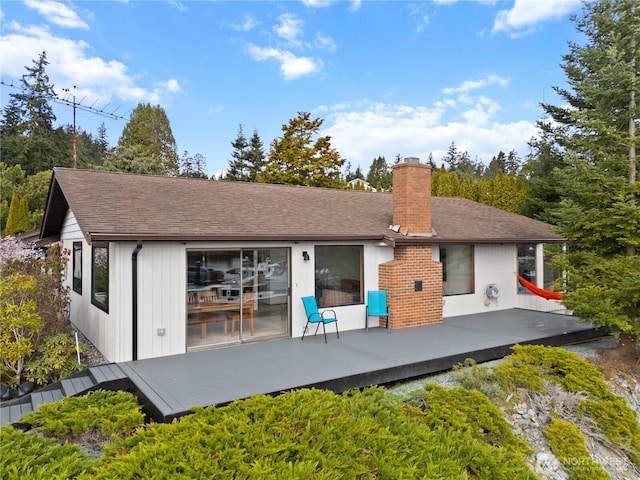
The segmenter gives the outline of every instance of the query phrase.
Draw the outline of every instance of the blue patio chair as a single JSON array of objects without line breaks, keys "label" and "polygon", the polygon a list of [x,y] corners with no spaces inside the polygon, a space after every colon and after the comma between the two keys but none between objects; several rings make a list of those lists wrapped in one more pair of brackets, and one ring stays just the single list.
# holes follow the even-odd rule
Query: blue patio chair
[{"label": "blue patio chair", "polygon": [[365,324],[366,332],[368,332],[368,321],[370,316],[385,317],[387,318],[387,328],[389,334],[390,332],[390,319],[389,308],[387,304],[387,291],[368,291]]},{"label": "blue patio chair", "polygon": [[325,325],[331,323],[335,323],[336,327],[337,338],[339,339],[339,334],[337,322],[337,317],[334,310],[326,310],[322,312],[319,312],[315,296],[307,296],[301,298],[304,305],[307,321],[302,337],[303,341],[309,323],[317,323],[316,331],[313,336],[317,334],[320,324],[322,324],[323,328],[325,343],[327,343],[326,330]]}]

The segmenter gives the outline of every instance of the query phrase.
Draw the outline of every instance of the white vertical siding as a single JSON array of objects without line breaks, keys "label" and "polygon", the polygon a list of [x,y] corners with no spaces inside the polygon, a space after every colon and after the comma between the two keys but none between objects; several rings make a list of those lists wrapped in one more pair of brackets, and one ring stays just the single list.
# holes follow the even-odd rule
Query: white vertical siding
[{"label": "white vertical siding", "polygon": [[[314,249],[315,245],[353,245],[353,242],[338,242],[320,243],[302,242],[291,246],[292,282],[292,337],[301,337],[306,323],[306,315],[301,300],[303,296],[315,295],[315,266]],[[366,242],[363,249],[364,267],[363,278],[363,303],[359,305],[351,305],[332,308],[339,320],[339,330],[344,331],[364,328],[366,311],[366,291],[378,289],[378,265],[382,263],[393,259],[393,249],[376,243]],[[310,261],[302,261],[302,251],[307,251],[310,256]],[[370,326],[377,326],[378,318],[372,317],[370,321]]]},{"label": "white vertical siding", "polygon": [[[475,290],[473,294],[463,295],[444,296],[443,316],[447,317],[514,308],[516,304],[516,258],[517,250],[515,245],[474,245],[474,274]],[[500,297],[496,300],[489,300],[485,295],[486,286],[495,283],[500,287]]]},{"label": "white vertical siding", "polygon": [[117,310],[114,293],[116,282],[113,275],[114,264],[113,249],[110,248],[109,257],[110,283],[109,314],[91,304],[91,248],[85,240],[73,213],[69,210],[65,217],[61,231],[61,240],[65,249],[72,253],[73,242],[82,241],[82,295],[75,292],[72,287],[73,279],[73,257],[69,255],[65,281],[70,290],[70,320],[100,351],[107,360],[112,362],[121,361],[124,357],[118,354],[115,340],[117,325],[114,314]]},{"label": "white vertical siding", "polygon": [[[186,248],[184,244],[175,242],[170,243],[143,242],[142,248],[139,252],[137,260],[138,268],[138,358],[142,359],[184,353],[186,349]],[[127,298],[128,308],[132,313],[132,288],[127,292],[123,292],[123,297]],[[129,273],[131,271],[132,253],[136,244],[132,244],[128,252]],[[158,335],[158,329],[164,329],[164,335]],[[127,317],[133,318],[130,312]]]}]

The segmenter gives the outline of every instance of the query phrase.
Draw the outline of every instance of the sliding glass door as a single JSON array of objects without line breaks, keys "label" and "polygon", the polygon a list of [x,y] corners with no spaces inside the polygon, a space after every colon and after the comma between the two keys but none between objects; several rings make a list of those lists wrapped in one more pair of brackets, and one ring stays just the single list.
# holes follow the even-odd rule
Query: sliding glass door
[{"label": "sliding glass door", "polygon": [[187,287],[186,298],[187,346],[192,348],[258,340],[289,335],[289,293],[290,289],[289,262],[289,248],[270,249],[210,250],[191,250],[187,252]]}]

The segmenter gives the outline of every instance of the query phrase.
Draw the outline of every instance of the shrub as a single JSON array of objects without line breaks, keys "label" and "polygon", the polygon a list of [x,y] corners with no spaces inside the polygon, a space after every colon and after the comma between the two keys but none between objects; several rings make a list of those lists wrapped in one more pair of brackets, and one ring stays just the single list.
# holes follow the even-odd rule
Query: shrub
[{"label": "shrub", "polygon": [[42,328],[42,320],[37,311],[37,304],[31,299],[36,287],[34,279],[24,274],[3,275],[0,278],[0,349],[2,362],[0,366],[2,373],[7,374],[11,377],[14,383],[20,383],[23,369],[26,361],[32,354],[34,350],[34,338]]},{"label": "shrub", "polygon": [[545,379],[541,371],[537,366],[525,363],[516,358],[511,358],[507,357],[508,361],[504,363],[498,364],[495,368],[495,376],[496,380],[506,392],[512,393],[517,389],[524,388],[533,392],[543,392]]},{"label": "shrub", "polygon": [[549,440],[551,449],[565,466],[574,480],[607,480],[609,476],[599,463],[592,459],[588,450],[585,445],[585,439],[578,427],[569,422],[552,417],[551,424],[545,433]]},{"label": "shrub", "polygon": [[61,445],[49,439],[44,438],[36,434],[31,434],[15,429],[9,425],[0,429],[0,478],[7,480],[40,479],[58,479],[63,480],[75,478],[89,466],[88,456],[83,453],[79,446],[69,444]]},{"label": "shrub", "polygon": [[476,362],[472,359],[466,359],[464,364],[454,366],[453,370],[455,373],[455,379],[463,388],[471,390],[477,390],[493,400],[497,399],[504,396],[497,381],[496,376],[493,369],[485,366],[478,366]]},{"label": "shrub", "polygon": [[526,346],[516,345],[512,347],[514,353],[506,357],[508,364],[521,364],[540,368],[548,379],[559,384],[566,390],[572,392],[587,392],[591,397],[601,399],[610,399],[614,397],[603,378],[602,372],[594,365],[588,361],[581,358],[575,353],[563,349],[552,347],[547,347],[540,345],[530,345]]},{"label": "shrub", "polygon": [[105,447],[105,453],[80,478],[92,479],[113,478],[150,478],[159,479],[182,478],[238,478],[283,479],[302,478],[325,479],[393,479],[402,478],[457,479],[468,478],[492,480],[531,479],[535,477],[520,457],[511,451],[476,440],[467,432],[450,432],[442,428],[433,429],[405,414],[402,405],[387,400],[382,389],[371,388],[341,395],[319,390],[299,390],[272,397],[260,395],[222,407],[193,408],[195,413],[168,424],[152,424],[130,436]]},{"label": "shrub", "polygon": [[[38,348],[36,353],[33,358],[25,367],[26,378],[31,381],[39,385],[43,385],[57,381],[78,371],[82,368],[82,364],[78,364],[76,347],[74,339],[68,334],[62,333],[47,337],[45,340]],[[83,346],[81,343],[79,346],[81,353],[83,350]]]},{"label": "shrub", "polygon": [[477,391],[458,388],[445,388],[429,383],[422,392],[414,393],[406,402],[410,414],[418,417],[432,429],[439,428],[451,429],[460,432],[466,432],[475,439],[496,447],[503,447],[522,454],[532,453],[529,447],[523,440],[516,437],[500,411],[490,402],[486,396]]},{"label": "shrub", "polygon": [[580,403],[579,408],[580,412],[588,414],[589,416],[604,433],[609,440],[620,445],[625,446],[629,457],[636,466],[640,467],[640,425],[635,413],[628,405],[624,399],[620,397],[616,397],[611,400],[602,400],[598,401],[590,400],[586,400]]},{"label": "shrub", "polygon": [[135,396],[127,392],[98,390],[79,397],[68,397],[58,402],[39,405],[39,410],[29,413],[23,417],[22,422],[32,425],[45,435],[60,436],[75,434],[97,430],[106,435],[122,435],[130,433],[144,422],[144,416]]},{"label": "shrub", "polygon": [[[2,266],[2,276],[9,276],[16,274],[27,275],[35,281],[35,289],[29,298],[37,303],[37,312],[43,320],[42,336],[65,332],[69,305],[69,288],[65,284],[64,274],[68,252],[58,245],[53,245],[47,249],[46,257],[40,258],[29,256],[25,258],[6,261]],[[39,345],[41,340],[39,336],[35,340],[35,347]]]}]

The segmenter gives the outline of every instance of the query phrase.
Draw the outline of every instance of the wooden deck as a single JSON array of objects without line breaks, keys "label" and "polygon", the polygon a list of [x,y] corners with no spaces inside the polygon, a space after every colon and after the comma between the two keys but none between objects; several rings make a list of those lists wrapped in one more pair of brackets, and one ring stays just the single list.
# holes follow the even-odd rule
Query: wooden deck
[{"label": "wooden deck", "polygon": [[383,385],[446,370],[468,358],[481,362],[501,358],[509,353],[513,344],[541,344],[554,346],[591,340],[606,334],[580,322],[575,317],[524,310],[507,310],[497,312],[448,318],[443,323],[391,331],[380,328],[342,332],[339,340],[330,326],[326,345],[323,336],[276,340],[160,358],[118,364],[135,386],[136,392],[150,414],[158,421],[168,421],[190,412],[192,406],[222,405],[257,394],[275,394],[292,389],[306,387],[326,388],[337,392],[374,385]]},{"label": "wooden deck", "polygon": [[[380,328],[342,332],[337,340],[333,327],[329,327],[327,345],[322,335],[291,339],[280,339],[172,356],[129,362],[89,369],[90,377],[96,381],[89,389],[104,388],[95,375],[103,375],[102,370],[108,367],[117,387],[136,393],[148,414],[157,421],[166,422],[189,413],[193,406],[222,405],[257,394],[272,394],[303,387],[327,388],[337,392],[374,385],[384,385],[449,369],[468,358],[481,362],[497,359],[510,353],[510,347],[515,344],[541,344],[554,346],[587,341],[605,336],[607,332],[599,331],[571,316],[515,309],[488,313],[447,318],[443,323],[391,331]],[[23,406],[3,407],[2,424],[16,421],[14,417],[8,418],[9,412],[25,413],[31,409],[25,403],[27,399],[18,399]],[[79,395],[81,391],[75,388],[68,394]]]}]

